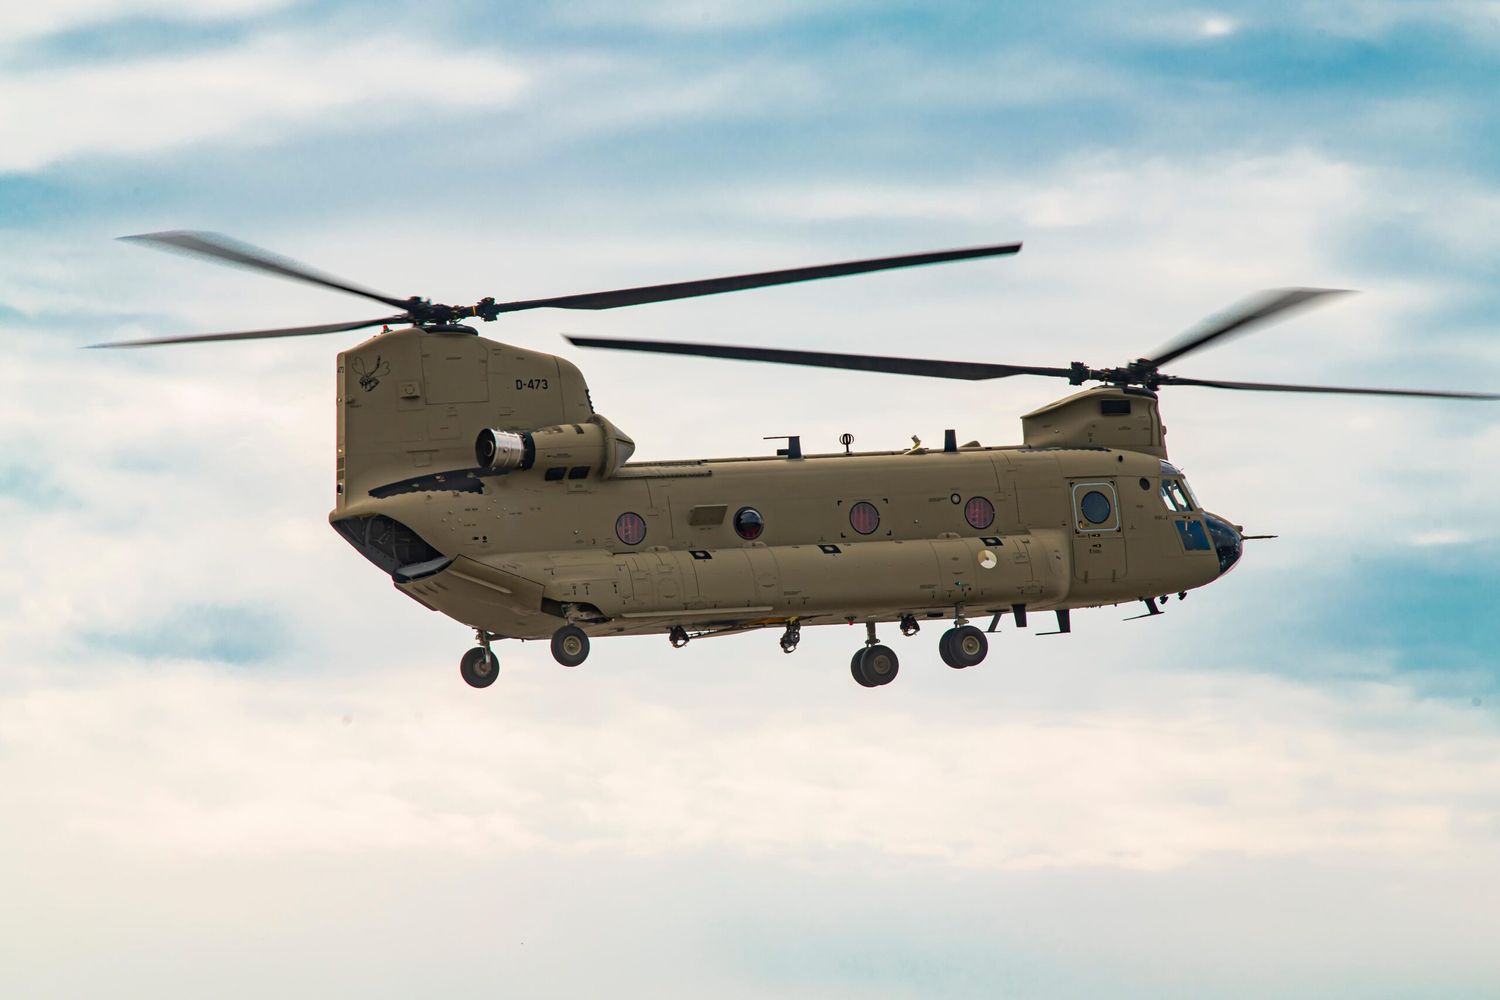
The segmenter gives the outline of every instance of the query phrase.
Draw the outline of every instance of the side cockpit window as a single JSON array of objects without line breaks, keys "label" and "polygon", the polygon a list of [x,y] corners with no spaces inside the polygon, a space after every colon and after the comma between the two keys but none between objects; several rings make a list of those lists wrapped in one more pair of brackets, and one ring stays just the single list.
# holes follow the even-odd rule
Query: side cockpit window
[{"label": "side cockpit window", "polygon": [[1177,512],[1191,511],[1194,507],[1191,495],[1183,481],[1175,479],[1165,479],[1161,480],[1161,490],[1165,502],[1170,509]]}]

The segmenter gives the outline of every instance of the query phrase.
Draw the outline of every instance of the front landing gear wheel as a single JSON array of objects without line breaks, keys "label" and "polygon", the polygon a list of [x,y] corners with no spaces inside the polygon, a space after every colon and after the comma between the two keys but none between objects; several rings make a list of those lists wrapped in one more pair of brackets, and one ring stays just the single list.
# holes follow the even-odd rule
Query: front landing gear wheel
[{"label": "front landing gear wheel", "polygon": [[899,661],[893,650],[886,646],[874,644],[856,653],[852,666],[853,675],[860,684],[866,687],[882,686],[893,681],[899,671]]},{"label": "front landing gear wheel", "polygon": [[499,668],[498,660],[491,650],[481,647],[475,647],[465,653],[460,662],[460,673],[465,682],[476,688],[483,688],[492,684],[498,676]]},{"label": "front landing gear wheel", "polygon": [[551,651],[557,662],[566,667],[576,667],[585,661],[590,651],[590,642],[588,636],[579,627],[567,624],[556,631],[551,640]]},{"label": "front landing gear wheel", "polygon": [[950,629],[940,637],[939,648],[940,656],[947,665],[956,669],[960,669],[976,665],[985,659],[988,649],[988,641],[984,633],[976,627],[967,625]]}]

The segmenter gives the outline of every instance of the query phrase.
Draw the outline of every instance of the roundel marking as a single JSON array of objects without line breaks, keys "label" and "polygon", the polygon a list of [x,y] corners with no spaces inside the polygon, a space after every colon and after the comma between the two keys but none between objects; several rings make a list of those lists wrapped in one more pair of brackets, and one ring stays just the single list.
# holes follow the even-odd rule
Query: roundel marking
[{"label": "roundel marking", "polygon": [[878,529],[880,522],[880,515],[878,509],[871,503],[867,501],[861,501],[850,507],[849,518],[851,526],[860,535],[869,535]]},{"label": "roundel marking", "polygon": [[642,516],[634,512],[627,512],[620,514],[615,523],[615,533],[622,543],[629,545],[638,545],[644,540],[647,530],[646,522]]},{"label": "roundel marking", "polygon": [[973,529],[982,530],[989,528],[993,523],[995,518],[995,509],[993,503],[984,496],[975,496],[969,500],[964,509],[966,521]]},{"label": "roundel marking", "polygon": [[734,530],[743,539],[750,541],[758,539],[764,531],[765,525],[764,518],[757,509],[747,506],[739,509],[734,516],[733,523]]}]

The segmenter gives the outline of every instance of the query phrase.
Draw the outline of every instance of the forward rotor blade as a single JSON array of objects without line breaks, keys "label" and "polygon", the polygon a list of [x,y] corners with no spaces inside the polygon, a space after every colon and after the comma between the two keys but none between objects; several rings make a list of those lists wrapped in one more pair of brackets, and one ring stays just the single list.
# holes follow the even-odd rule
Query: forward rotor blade
[{"label": "forward rotor blade", "polygon": [[410,316],[403,315],[338,324],[326,324],[301,327],[163,337],[101,343],[86,346],[93,349],[118,348],[129,348],[190,343],[294,337],[351,331],[376,326],[410,322]]},{"label": "forward rotor blade", "polygon": [[1251,328],[1288,312],[1322,300],[1329,296],[1347,294],[1349,290],[1312,288],[1289,288],[1263,292],[1231,309],[1228,313],[1216,318],[1207,326],[1187,333],[1162,348],[1147,360],[1158,367],[1227,336],[1248,332]]},{"label": "forward rotor blade", "polygon": [[1020,251],[1021,243],[999,245],[921,253],[690,281],[547,298],[499,303],[495,307],[496,312],[511,312],[539,308],[598,310],[717,294],[734,291],[930,264],[994,256],[1012,255]]},{"label": "forward rotor blade", "polygon": [[1251,391],[1256,391],[1387,396],[1500,401],[1500,394],[1438,390],[1415,390],[1338,386],[1282,384],[1198,379],[1172,376],[1162,376],[1159,382],[1164,385],[1191,385]]},{"label": "forward rotor blade", "polygon": [[607,339],[569,336],[564,338],[576,346],[785,364],[967,380],[982,380],[1026,374],[1069,378],[1071,369],[847,354],[709,344],[619,339]]},{"label": "forward rotor blade", "polygon": [[397,308],[407,308],[407,300],[389,297],[317,271],[287,258],[216,233],[196,231],[179,230],[119,237],[122,241],[139,243],[161,249],[223,262],[333,289],[375,300]]}]

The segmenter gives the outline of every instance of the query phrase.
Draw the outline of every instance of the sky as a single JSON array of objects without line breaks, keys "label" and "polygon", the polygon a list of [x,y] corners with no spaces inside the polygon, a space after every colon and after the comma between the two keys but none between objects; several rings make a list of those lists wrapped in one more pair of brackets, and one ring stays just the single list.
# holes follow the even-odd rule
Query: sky
[{"label": "sky", "polygon": [[560,669],[542,644],[500,643],[500,681],[475,692],[456,675],[469,630],[408,600],[326,526],[334,478],[333,356],[362,335],[126,352],[80,351],[98,340],[360,319],[369,309],[334,293],[118,244],[115,236],[175,228],[219,230],[398,296],[524,298],[989,242],[1025,241],[1020,256],[592,314],[520,313],[482,332],[579,363],[598,406],[651,459],[764,453],[766,435],[800,433],[807,449],[896,448],[951,427],[988,445],[1017,442],[1019,417],[1067,388],[1037,379],[961,383],[578,351],[561,334],[665,338],[1046,365],[1124,363],[1260,289],[1305,284],[1360,292],[1182,361],[1178,375],[1499,391],[1500,5],[1457,1],[1214,4],[651,0],[539,4],[309,0],[0,0],[0,518],[8,528],[0,597],[0,991],[9,996],[405,996],[1170,997],[1500,997],[1500,669],[1497,405],[1164,391],[1172,455],[1206,506],[1261,534],[1232,574],[1145,622],[1121,608],[1078,612],[1067,638],[1001,631],[980,668],[943,668],[934,632],[891,640],[904,664],[896,684],[865,691],[848,678],[853,629],[811,628],[790,657],[769,632],[672,648],[657,636],[598,642],[583,668]]}]

